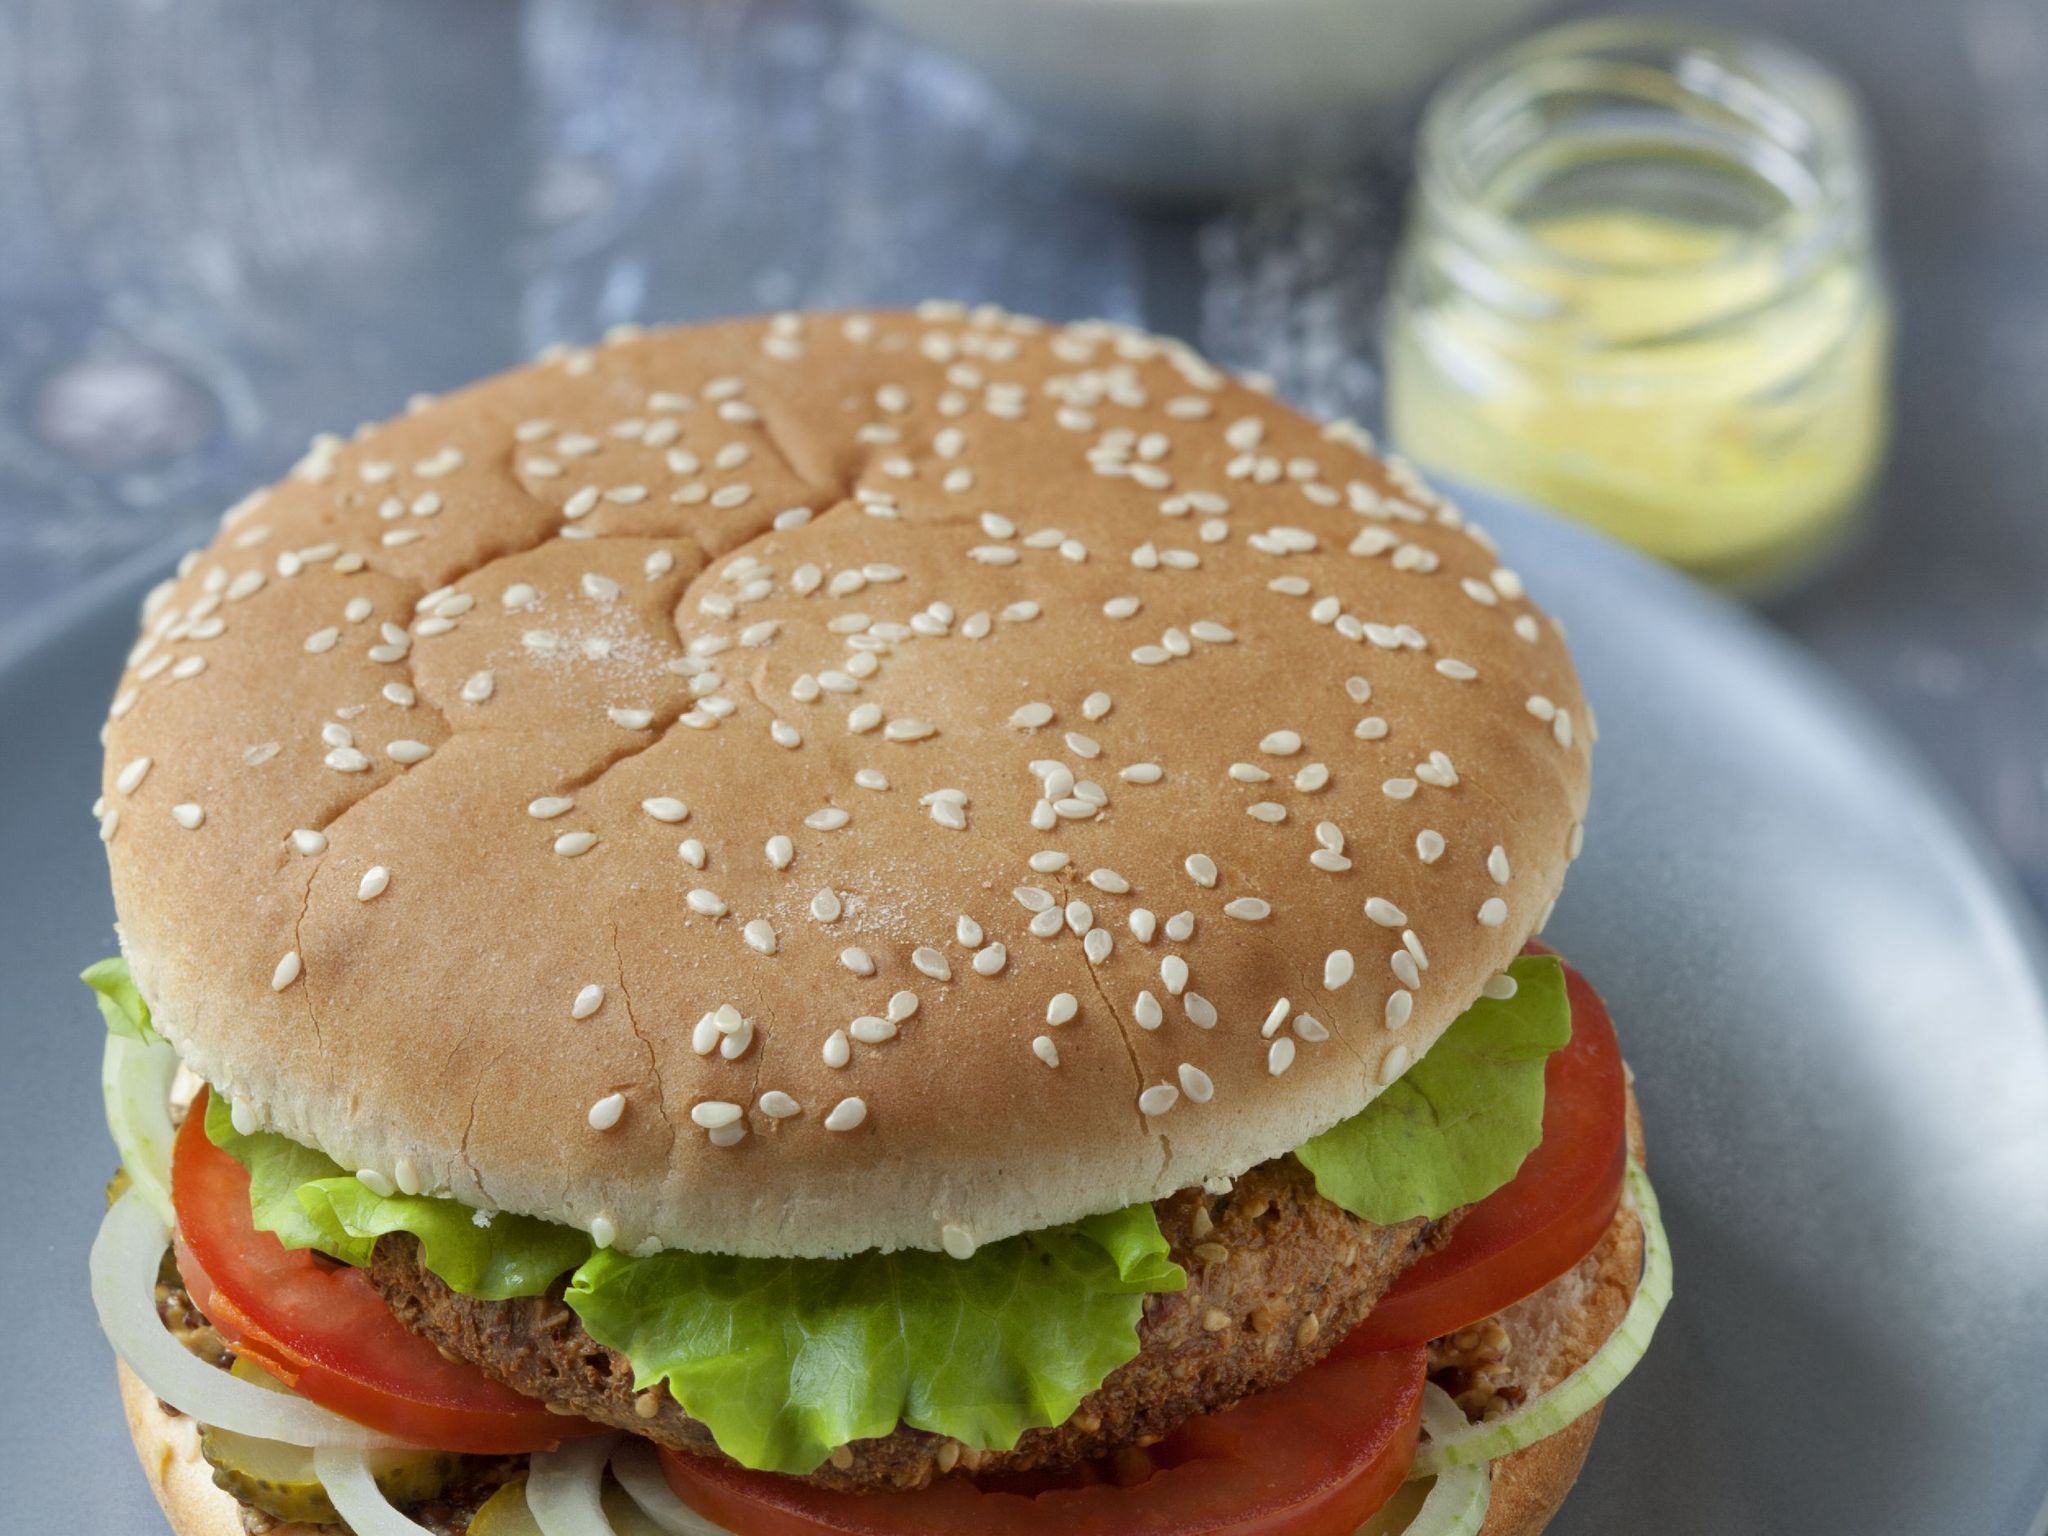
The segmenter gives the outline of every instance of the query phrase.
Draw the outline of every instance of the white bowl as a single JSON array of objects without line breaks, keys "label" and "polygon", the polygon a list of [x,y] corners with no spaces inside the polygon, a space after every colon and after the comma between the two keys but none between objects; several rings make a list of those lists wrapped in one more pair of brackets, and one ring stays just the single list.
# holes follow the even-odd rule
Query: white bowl
[{"label": "white bowl", "polygon": [[1255,189],[1343,165],[1367,153],[1389,124],[1458,56],[1548,6],[1552,0],[863,0],[871,11],[975,68],[1028,118],[1047,147],[1086,174],[1156,197],[1202,197]]}]

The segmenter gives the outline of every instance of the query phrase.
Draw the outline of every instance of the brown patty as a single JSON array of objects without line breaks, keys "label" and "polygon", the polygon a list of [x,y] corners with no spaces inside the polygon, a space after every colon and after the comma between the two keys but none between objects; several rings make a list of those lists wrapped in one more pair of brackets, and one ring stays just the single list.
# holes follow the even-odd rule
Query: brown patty
[{"label": "brown patty", "polygon": [[[1285,1381],[1321,1358],[1371,1307],[1408,1263],[1447,1236],[1454,1217],[1379,1228],[1321,1198],[1307,1172],[1289,1157],[1255,1167],[1223,1195],[1190,1188],[1155,1204],[1162,1230],[1190,1280],[1184,1292],[1147,1296],[1138,1355],[1110,1375],[1064,1424],[1027,1432],[1009,1452],[977,1452],[945,1437],[900,1425],[891,1435],[841,1446],[811,1477],[820,1484],[844,1489],[917,1488],[959,1465],[990,1472],[1064,1467],[1159,1438],[1184,1421]],[[496,1379],[557,1409],[629,1430],[668,1447],[716,1456],[710,1433],[663,1392],[634,1393],[627,1359],[590,1338],[558,1295],[494,1302],[458,1295],[423,1267],[414,1239],[400,1234],[379,1241],[369,1275],[401,1321],[451,1354],[472,1361]]]}]

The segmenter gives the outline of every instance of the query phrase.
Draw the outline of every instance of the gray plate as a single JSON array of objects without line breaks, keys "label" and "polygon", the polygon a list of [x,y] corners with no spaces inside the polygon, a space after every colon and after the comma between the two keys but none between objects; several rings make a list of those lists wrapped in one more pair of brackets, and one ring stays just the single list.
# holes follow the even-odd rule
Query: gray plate
[{"label": "gray plate", "polygon": [[[2048,1470],[2048,1024],[2036,937],[1995,869],[1899,744],[1796,656],[1749,622],[1626,554],[1551,522],[1489,504],[1487,517],[1540,598],[1566,619],[1603,727],[1591,837],[1551,936],[1608,995],[1635,1068],[1678,1262],[1678,1296],[1648,1362],[1619,1394],[1558,1533],[2016,1533],[2042,1527]],[[127,1443],[85,1288],[84,1262],[112,1155],[99,1122],[97,1018],[72,974],[109,947],[110,902],[86,807],[97,779],[96,727],[153,560],[103,580],[68,619],[0,654],[0,833],[9,1034],[0,1113],[9,1388],[0,1398],[0,1528],[143,1533],[155,1519]]]}]

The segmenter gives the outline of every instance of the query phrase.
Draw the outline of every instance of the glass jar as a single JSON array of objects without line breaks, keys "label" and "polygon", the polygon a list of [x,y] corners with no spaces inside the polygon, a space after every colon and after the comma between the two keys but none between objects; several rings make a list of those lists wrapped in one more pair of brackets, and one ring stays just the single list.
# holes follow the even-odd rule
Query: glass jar
[{"label": "glass jar", "polygon": [[1558,509],[1718,584],[1747,591],[1780,584],[1819,558],[1842,534],[1882,461],[1889,425],[1890,295],[1873,236],[1873,197],[1860,119],[1845,88],[1817,65],[1779,44],[1692,25],[1626,18],[1564,25],[1463,71],[1440,90],[1423,120],[1416,196],[1390,299],[1386,350],[1389,432],[1403,453],[1454,478],[1494,487]]}]

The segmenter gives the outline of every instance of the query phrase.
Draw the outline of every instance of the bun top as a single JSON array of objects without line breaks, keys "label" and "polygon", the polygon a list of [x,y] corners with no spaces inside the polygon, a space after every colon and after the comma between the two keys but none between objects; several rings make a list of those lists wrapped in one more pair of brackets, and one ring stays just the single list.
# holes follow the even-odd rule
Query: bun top
[{"label": "bun top", "polygon": [[1100,323],[1055,327],[992,311],[932,305],[914,314],[784,316],[645,335],[564,352],[312,450],[284,483],[246,499],[152,599],[109,719],[102,819],[126,950],[165,1035],[253,1120],[408,1188],[575,1224],[617,1244],[794,1256],[983,1243],[1238,1173],[1356,1112],[1421,1054],[1540,925],[1559,889],[1586,801],[1590,726],[1564,646],[1481,531],[1350,425],[1318,426],[1169,342]]}]

